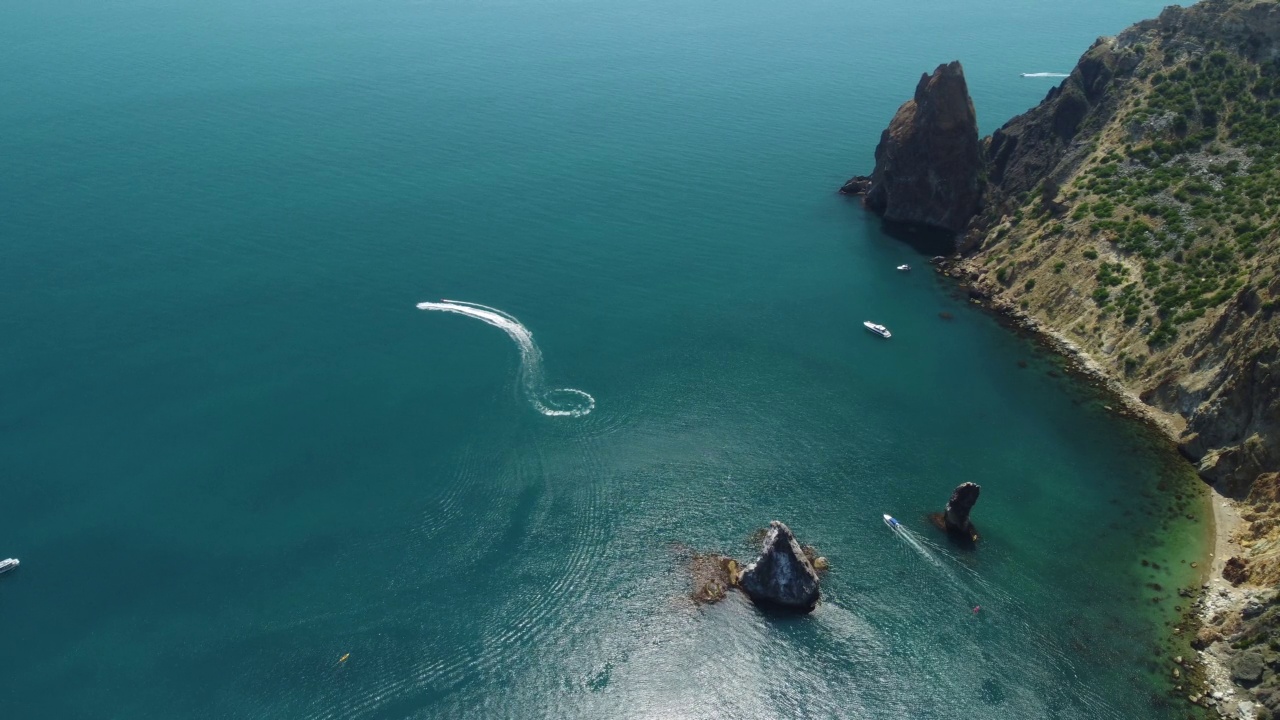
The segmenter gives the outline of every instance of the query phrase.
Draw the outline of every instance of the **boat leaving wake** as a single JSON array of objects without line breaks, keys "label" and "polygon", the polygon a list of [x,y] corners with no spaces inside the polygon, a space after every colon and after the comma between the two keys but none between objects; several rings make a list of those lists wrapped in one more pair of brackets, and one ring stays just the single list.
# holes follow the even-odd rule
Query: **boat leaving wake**
[{"label": "boat leaving wake", "polygon": [[892,531],[923,558],[940,569],[946,570],[943,564],[933,551],[929,549],[921,539],[895,519],[886,514],[884,518],[886,523]]},{"label": "boat leaving wake", "polygon": [[528,400],[538,412],[546,416],[582,417],[590,413],[595,407],[595,399],[586,392],[571,388],[547,389],[545,383],[542,365],[542,354],[533,339],[532,333],[513,316],[495,308],[468,302],[449,300],[442,300],[438,302],[423,302],[416,305],[419,310],[447,312],[474,318],[504,331],[519,347],[521,359],[520,373],[523,390]]},{"label": "boat leaving wake", "polygon": [[1021,73],[1021,77],[1032,78],[1062,78],[1069,77],[1069,73],[1037,72],[1035,73]]}]

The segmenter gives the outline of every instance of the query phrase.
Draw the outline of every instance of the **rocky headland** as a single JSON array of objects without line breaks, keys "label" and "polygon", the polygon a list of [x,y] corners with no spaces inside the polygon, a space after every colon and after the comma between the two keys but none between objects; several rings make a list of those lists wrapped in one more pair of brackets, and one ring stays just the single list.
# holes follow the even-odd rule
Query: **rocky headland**
[{"label": "rocky headland", "polygon": [[954,232],[955,252],[937,267],[969,288],[969,296],[1043,337],[1078,368],[1115,392],[1127,410],[1146,418],[1171,437],[1212,491],[1218,534],[1210,583],[1196,605],[1205,624],[1198,643],[1212,687],[1187,695],[1194,703],[1249,717],[1280,713],[1280,605],[1270,591],[1280,580],[1280,377],[1280,273],[1280,4],[1274,0],[1205,0],[1186,8],[1174,6],[1088,48],[1068,77],[1035,107],[980,139],[959,63],[944,65],[923,79],[881,137],[872,174],[855,178],[843,188],[890,221],[926,225]]}]

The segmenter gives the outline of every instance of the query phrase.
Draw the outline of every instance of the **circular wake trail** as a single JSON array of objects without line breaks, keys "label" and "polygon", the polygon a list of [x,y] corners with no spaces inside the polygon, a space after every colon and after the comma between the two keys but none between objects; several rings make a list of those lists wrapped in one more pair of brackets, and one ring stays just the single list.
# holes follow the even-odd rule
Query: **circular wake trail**
[{"label": "circular wake trail", "polygon": [[476,319],[502,330],[516,343],[520,351],[521,361],[520,371],[522,388],[526,397],[536,410],[546,416],[580,417],[589,414],[595,408],[595,399],[586,392],[571,388],[547,389],[544,378],[541,352],[535,343],[531,332],[513,316],[498,309],[474,303],[450,300],[442,300],[438,302],[423,302],[416,305],[421,310],[455,313]]}]

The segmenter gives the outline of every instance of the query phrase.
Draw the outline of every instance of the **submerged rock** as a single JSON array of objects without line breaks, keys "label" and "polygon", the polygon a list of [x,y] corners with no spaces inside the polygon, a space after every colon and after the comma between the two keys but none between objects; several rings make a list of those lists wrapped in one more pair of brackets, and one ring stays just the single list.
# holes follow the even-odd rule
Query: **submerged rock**
[{"label": "submerged rock", "polygon": [[726,598],[729,589],[735,584],[738,572],[738,566],[736,561],[723,555],[694,553],[690,561],[689,567],[693,582],[691,597],[697,604],[711,604]]},{"label": "submerged rock", "polygon": [[762,553],[756,560],[742,570],[738,577],[738,585],[757,605],[799,612],[811,612],[816,605],[820,595],[818,574],[791,531],[783,522],[772,521],[763,542]]},{"label": "submerged rock", "polygon": [[974,108],[961,65],[957,61],[939,66],[932,75],[923,74],[912,98],[899,108],[875,149],[875,163],[869,190],[865,190],[867,206],[891,221],[931,226],[954,232],[962,232],[979,209],[984,168]]}]

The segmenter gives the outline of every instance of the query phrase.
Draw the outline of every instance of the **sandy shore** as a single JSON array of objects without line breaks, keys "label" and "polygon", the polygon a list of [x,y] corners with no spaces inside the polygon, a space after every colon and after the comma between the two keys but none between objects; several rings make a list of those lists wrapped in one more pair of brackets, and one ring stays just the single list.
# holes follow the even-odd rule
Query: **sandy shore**
[{"label": "sandy shore", "polygon": [[1243,522],[1238,504],[1210,489],[1210,499],[1213,509],[1214,536],[1209,577],[1206,581],[1215,586],[1221,585],[1230,589],[1231,585],[1222,579],[1222,573],[1226,560],[1233,556],[1243,556],[1245,550],[1236,539]]},{"label": "sandy shore", "polygon": [[[1208,575],[1204,582],[1204,593],[1198,606],[1198,614],[1202,627],[1217,629],[1223,627],[1224,617],[1236,614],[1255,593],[1256,589],[1234,587],[1221,576],[1227,558],[1243,554],[1244,549],[1236,539],[1243,524],[1238,503],[1211,490],[1210,499],[1213,510],[1214,532]],[[1230,668],[1231,655],[1225,641],[1220,640],[1196,652],[1205,672],[1204,703],[1212,699],[1214,709],[1223,717],[1250,720],[1256,717],[1250,695],[1237,687],[1232,680]]]}]

